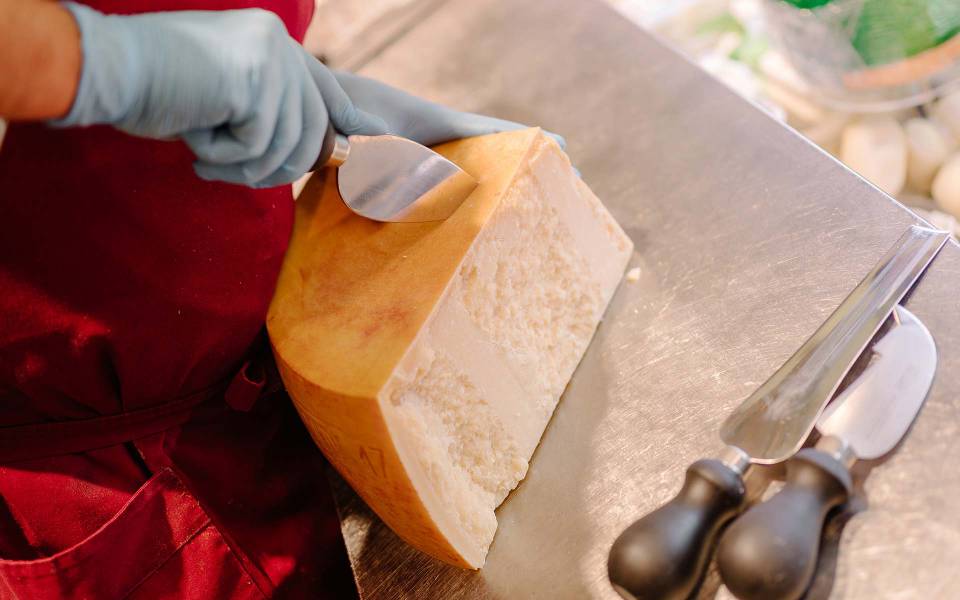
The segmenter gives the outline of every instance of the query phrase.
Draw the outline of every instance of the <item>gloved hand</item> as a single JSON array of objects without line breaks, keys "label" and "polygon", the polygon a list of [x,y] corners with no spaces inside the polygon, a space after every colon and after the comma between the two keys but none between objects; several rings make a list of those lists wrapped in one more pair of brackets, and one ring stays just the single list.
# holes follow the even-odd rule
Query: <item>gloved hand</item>
[{"label": "gloved hand", "polygon": [[272,13],[255,9],[224,11],[182,11],[123,16],[107,16],[81,4],[65,3],[76,19],[83,39],[83,70],[76,97],[68,116],[51,123],[56,126],[111,124],[131,134],[151,138],[181,137],[197,157],[194,168],[199,177],[262,188],[293,182],[311,168],[318,155],[329,120],[339,133],[374,135],[393,133],[426,144],[524,127],[516,123],[452,110],[368,79],[341,73],[335,75],[288,35],[280,19]]},{"label": "gloved hand", "polygon": [[292,39],[276,14],[260,10],[166,12],[127,16],[107,16],[85,6],[67,3],[81,30],[83,50],[83,71],[74,104],[66,117],[52,123],[56,126],[111,124],[131,134],[151,138],[181,137],[198,157],[194,167],[198,176],[261,188],[292,182],[305,173],[317,158],[329,119],[340,133],[385,134],[385,123],[355,108],[330,71]]},{"label": "gloved hand", "polygon": [[[384,128],[390,133],[411,139],[425,145],[431,145],[451,140],[512,130],[526,128],[526,125],[486,116],[458,111],[417,97],[374,80],[348,73],[334,71],[337,80],[359,110],[377,118],[377,127]],[[566,142],[561,136],[548,132],[564,148]]]}]

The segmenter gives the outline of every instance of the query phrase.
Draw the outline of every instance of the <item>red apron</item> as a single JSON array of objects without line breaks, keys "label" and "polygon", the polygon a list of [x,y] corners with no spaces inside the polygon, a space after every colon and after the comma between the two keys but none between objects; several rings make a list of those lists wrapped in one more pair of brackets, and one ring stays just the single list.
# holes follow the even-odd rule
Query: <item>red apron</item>
[{"label": "red apron", "polygon": [[[355,595],[324,475],[325,464],[278,385],[261,331],[291,228],[293,209],[289,185],[262,191],[201,181],[191,172],[193,157],[182,143],[141,140],[105,127],[59,130],[36,124],[11,126],[0,152],[0,598],[36,600],[86,598],[343,598]],[[259,5],[278,12],[294,37],[302,38],[312,12],[312,0],[103,0],[91,4],[106,12],[233,8]]]}]

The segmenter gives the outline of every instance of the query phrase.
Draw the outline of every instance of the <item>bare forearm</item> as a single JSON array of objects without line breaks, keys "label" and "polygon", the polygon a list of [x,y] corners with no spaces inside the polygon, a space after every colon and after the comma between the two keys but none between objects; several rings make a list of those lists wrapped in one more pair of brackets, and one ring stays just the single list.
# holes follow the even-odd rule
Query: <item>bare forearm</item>
[{"label": "bare forearm", "polygon": [[70,13],[58,3],[46,0],[0,0],[0,82],[0,116],[9,120],[49,119],[64,116],[69,110],[76,92],[80,76],[82,56],[79,31]]}]

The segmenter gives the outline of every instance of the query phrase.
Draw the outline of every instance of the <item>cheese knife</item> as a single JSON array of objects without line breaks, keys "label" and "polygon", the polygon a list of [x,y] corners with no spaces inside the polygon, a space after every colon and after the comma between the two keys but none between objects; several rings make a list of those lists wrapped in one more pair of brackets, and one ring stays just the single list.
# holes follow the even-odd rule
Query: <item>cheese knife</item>
[{"label": "cheese knife", "polygon": [[793,456],[811,433],[823,409],[863,349],[948,239],[948,232],[912,225],[799,350],[724,421],[719,436],[726,445],[716,459],[702,459],[688,467],[681,491],[666,504],[627,527],[613,543],[608,558],[608,576],[615,590],[627,600],[680,600],[691,597],[702,577],[715,541],[722,528],[742,510],[745,496],[744,475],[751,464],[775,464]]},{"label": "cheese knife", "polygon": [[361,135],[345,136],[328,127],[319,156],[312,170],[324,167],[336,167],[339,192],[346,206],[356,213],[369,219],[386,222],[423,222],[444,220],[455,211],[477,186],[476,179],[449,160],[425,146],[408,139],[392,135],[365,136]]},{"label": "cheese knife", "polygon": [[732,593],[741,600],[796,600],[805,592],[815,571],[823,526],[828,513],[848,500],[852,487],[849,469],[855,461],[876,459],[890,452],[905,435],[922,405],[933,380],[937,364],[936,346],[927,328],[907,309],[897,305],[893,314],[895,325],[873,346],[871,361],[864,372],[826,408],[816,424],[821,437],[815,447],[802,450],[787,462],[787,478],[783,488],[770,500],[756,505],[736,520],[722,536],[717,552],[717,562],[722,579]]}]

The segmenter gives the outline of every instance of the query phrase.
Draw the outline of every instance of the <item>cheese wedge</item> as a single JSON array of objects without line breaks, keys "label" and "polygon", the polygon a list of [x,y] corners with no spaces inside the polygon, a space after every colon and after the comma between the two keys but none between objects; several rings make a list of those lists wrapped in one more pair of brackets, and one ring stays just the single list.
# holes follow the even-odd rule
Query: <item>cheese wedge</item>
[{"label": "cheese wedge", "polygon": [[387,524],[411,545],[445,562],[468,568],[482,567],[497,526],[494,510],[525,475],[531,456],[624,271],[632,250],[631,242],[597,198],[577,176],[559,146],[537,128],[463,140],[438,147],[438,151],[476,177],[480,184],[458,211],[443,223],[380,224],[352,215],[339,199],[333,171],[314,174],[299,198],[293,235],[267,321],[276,359],[286,387],[317,444],[340,473]]}]

